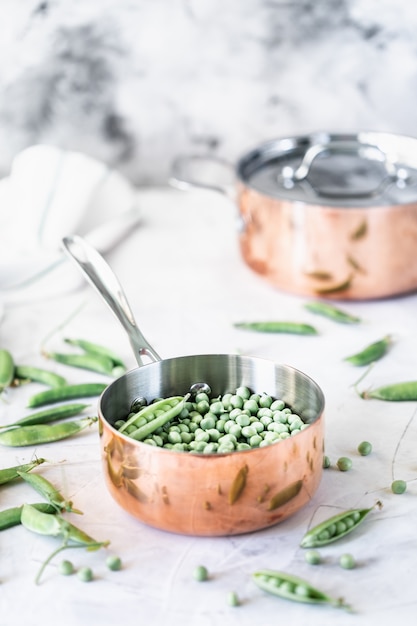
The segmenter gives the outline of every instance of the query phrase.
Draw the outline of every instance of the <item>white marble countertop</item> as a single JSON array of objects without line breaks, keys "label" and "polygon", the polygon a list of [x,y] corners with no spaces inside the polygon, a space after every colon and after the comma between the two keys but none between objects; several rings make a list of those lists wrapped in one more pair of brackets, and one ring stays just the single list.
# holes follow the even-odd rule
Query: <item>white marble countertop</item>
[{"label": "white marble countertop", "polygon": [[[122,283],[139,324],[150,343],[164,357],[188,354],[238,352],[268,358],[297,367],[316,380],[326,394],[326,451],[333,465],[323,472],[321,486],[309,505],[288,520],[270,529],[246,535],[213,539],[179,536],[145,526],[118,507],[105,488],[96,428],[64,441],[34,448],[1,448],[1,468],[24,462],[36,455],[48,458],[43,471],[85,514],[73,521],[93,536],[111,541],[110,550],[123,558],[122,572],[107,571],[102,552],[69,551],[65,554],[78,566],[91,565],[97,578],[90,584],[57,573],[58,556],[47,568],[39,586],[33,580],[42,561],[57,545],[56,539],[32,534],[21,526],[0,532],[0,626],[28,623],[37,626],[55,620],[62,626],[118,623],[128,626],[144,623],[160,626],[269,625],[285,620],[285,624],[350,625],[412,624],[417,616],[415,576],[417,468],[415,449],[417,426],[415,402],[392,403],[361,399],[352,387],[362,373],[342,360],[345,356],[390,332],[397,337],[390,353],[375,365],[361,385],[381,385],[415,378],[417,295],[376,302],[348,302],[340,306],[364,319],[360,326],[344,326],[304,311],[304,298],[280,292],[255,275],[241,259],[235,228],[235,209],[225,198],[201,190],[186,193],[165,189],[140,190],[139,200],[144,221],[107,258]],[[12,297],[2,293],[4,310],[0,328],[0,344],[11,351],[17,362],[51,368],[75,382],[101,379],[98,375],[48,362],[40,354],[41,343],[56,329],[51,341],[62,335],[87,338],[115,349],[132,368],[136,366],[127,338],[112,313],[80,275],[67,283],[73,288],[63,294],[51,275],[49,294]],[[384,503],[352,535],[321,550],[325,562],[317,566],[307,564],[298,542],[312,521],[351,507],[372,506],[378,499]],[[260,568],[280,569],[305,578],[332,596],[342,596],[353,606],[353,614],[330,607],[297,604],[264,594],[251,582],[251,573]],[[242,333],[233,328],[233,321],[261,319],[298,319],[315,324],[319,331],[318,337]],[[25,399],[41,386],[34,384],[12,390],[0,405],[0,424],[28,413]],[[18,483],[1,487],[1,509],[35,500],[29,485]],[[347,551],[357,559],[357,568],[345,571],[338,564],[338,557]],[[203,584],[192,579],[197,564],[206,564],[212,578]],[[389,488],[394,477],[407,480],[407,493],[395,496]],[[348,473],[334,468],[339,456],[350,456],[354,465]],[[372,455],[362,458],[355,449],[362,440],[372,441]],[[227,605],[226,595],[235,589],[243,602],[236,608]],[[68,260],[69,272],[79,272]]]}]

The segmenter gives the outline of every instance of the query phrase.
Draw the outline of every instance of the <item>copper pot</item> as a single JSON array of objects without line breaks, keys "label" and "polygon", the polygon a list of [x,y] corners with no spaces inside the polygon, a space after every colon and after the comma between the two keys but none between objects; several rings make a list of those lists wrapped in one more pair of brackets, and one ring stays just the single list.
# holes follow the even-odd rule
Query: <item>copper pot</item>
[{"label": "copper pot", "polygon": [[278,288],[305,296],[348,300],[375,299],[416,291],[417,285],[417,139],[381,132],[362,132],[356,135],[317,133],[306,136],[268,141],[243,155],[235,166],[210,157],[194,157],[180,158],[174,163],[171,184],[181,188],[197,186],[223,192],[238,205],[240,220],[239,238],[243,258],[250,267]]},{"label": "copper pot", "polygon": [[[322,473],[324,440],[324,396],[318,385],[305,374],[291,367],[262,359],[227,354],[193,355],[162,360],[139,331],[120,284],[102,257],[79,237],[64,238],[64,247],[109,305],[127,332],[139,366],[112,382],[103,393],[99,401],[100,446],[106,483],[111,494],[118,504],[141,521],[159,529],[190,535],[215,536],[240,534],[271,526],[293,514],[311,500],[319,485]],[[132,402],[138,397],[153,398],[184,394],[197,382],[207,383],[216,396],[244,385],[254,390],[282,398],[309,426],[299,433],[269,446],[227,453],[197,454],[155,447],[129,438],[114,427],[116,420],[127,416]]]}]

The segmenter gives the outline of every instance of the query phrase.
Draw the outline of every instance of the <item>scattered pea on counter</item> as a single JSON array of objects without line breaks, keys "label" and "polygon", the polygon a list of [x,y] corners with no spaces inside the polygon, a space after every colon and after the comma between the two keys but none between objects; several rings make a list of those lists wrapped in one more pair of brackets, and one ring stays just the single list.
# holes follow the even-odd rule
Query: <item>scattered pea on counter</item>
[{"label": "scattered pea on counter", "polygon": [[204,565],[200,565],[195,568],[195,569],[193,574],[195,579],[196,580],[200,582],[207,581],[209,577],[208,570]]},{"label": "scattered pea on counter", "polygon": [[361,456],[368,456],[372,451],[372,445],[370,442],[366,441],[362,441],[358,446],[357,450]]},{"label": "scattered pea on counter", "polygon": [[394,494],[404,494],[407,488],[407,483],[403,480],[398,479],[393,481],[391,485],[391,489]]},{"label": "scattered pea on counter", "polygon": [[340,457],[337,461],[337,466],[339,470],[345,472],[345,471],[349,471],[352,467],[352,460],[348,457],[342,456],[344,457]]},{"label": "scattered pea on counter", "polygon": [[354,558],[351,554],[347,553],[346,554],[342,554],[339,559],[339,563],[342,568],[345,569],[352,569],[356,566],[356,562]]}]

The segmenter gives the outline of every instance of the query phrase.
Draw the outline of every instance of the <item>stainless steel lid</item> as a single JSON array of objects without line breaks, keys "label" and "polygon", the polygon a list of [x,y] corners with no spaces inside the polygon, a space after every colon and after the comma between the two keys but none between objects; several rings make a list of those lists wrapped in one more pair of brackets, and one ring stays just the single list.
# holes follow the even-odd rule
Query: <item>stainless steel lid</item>
[{"label": "stainless steel lid", "polygon": [[311,135],[271,140],[254,149],[241,158],[237,165],[237,175],[244,184],[268,196],[311,204],[346,207],[363,207],[401,205],[417,201],[417,138],[378,132],[361,132],[357,134],[332,134],[322,132]]}]

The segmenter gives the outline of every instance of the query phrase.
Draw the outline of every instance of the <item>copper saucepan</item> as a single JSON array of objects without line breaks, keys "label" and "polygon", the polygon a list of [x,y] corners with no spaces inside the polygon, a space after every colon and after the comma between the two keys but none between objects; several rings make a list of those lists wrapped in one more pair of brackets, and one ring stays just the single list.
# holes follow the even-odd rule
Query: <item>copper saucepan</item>
[{"label": "copper saucepan", "polygon": [[239,239],[243,258],[252,269],[277,287],[301,295],[349,300],[374,299],[408,293],[417,290],[417,139],[383,132],[361,132],[356,135],[320,133],[291,138],[281,138],[264,143],[242,156],[235,166],[211,157],[186,157],[175,160],[171,181],[174,186],[185,189],[192,185],[223,192],[238,205],[240,221]]},{"label": "copper saucepan", "polygon": [[[107,486],[114,499],[128,512],[143,522],[157,528],[187,535],[216,536],[240,534],[271,526],[295,513],[313,497],[320,483],[323,462],[324,398],[320,387],[305,374],[289,366],[258,358],[221,354],[183,356],[162,360],[140,332],[121,286],[110,268],[98,252],[78,236],[63,239],[64,249],[77,263],[93,286],[98,290],[126,330],[139,366],[112,382],[101,395],[98,407],[102,461]],[[119,418],[126,417],[133,401],[138,397],[151,399],[187,394],[192,384],[206,382],[217,396],[245,385],[255,391],[281,398],[310,425],[298,434],[268,446],[223,454],[198,454],[158,448],[132,439],[119,432],[113,425]]]}]

